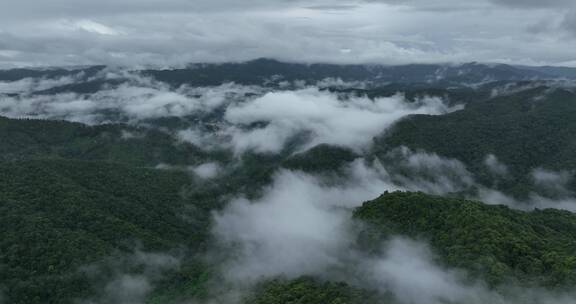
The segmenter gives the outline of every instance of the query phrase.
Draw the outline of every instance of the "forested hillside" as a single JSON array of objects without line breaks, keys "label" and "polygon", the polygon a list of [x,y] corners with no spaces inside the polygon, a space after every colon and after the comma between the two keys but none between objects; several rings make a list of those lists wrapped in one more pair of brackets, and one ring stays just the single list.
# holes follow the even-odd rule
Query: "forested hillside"
[{"label": "forested hillside", "polygon": [[[441,116],[416,115],[403,120],[376,141],[376,153],[382,156],[395,147],[404,146],[417,150],[432,152],[448,158],[458,159],[466,164],[467,168],[473,172],[482,183],[493,186],[494,180],[484,163],[487,155],[493,155],[508,168],[510,175],[501,179],[496,187],[524,198],[534,187],[531,172],[538,168],[560,171],[565,170],[574,170],[576,166],[576,123],[574,119],[576,112],[576,95],[569,90],[545,87],[540,87],[469,104],[464,110]],[[572,183],[568,187],[575,189],[576,185]]]},{"label": "forested hillside", "polygon": [[201,204],[197,204],[195,209],[185,208],[185,190],[190,184],[190,179],[186,174],[175,171],[164,171],[133,168],[118,164],[64,160],[26,161],[4,162],[0,164],[0,221],[3,227],[0,231],[0,262],[3,266],[3,284],[9,286],[12,303],[66,303],[77,297],[87,295],[92,287],[85,274],[79,272],[79,267],[93,263],[116,253],[129,253],[137,249],[148,251],[174,250],[180,247],[199,251],[204,245],[208,234],[209,211]]},{"label": "forested hillside", "polygon": [[495,286],[512,279],[529,286],[569,287],[576,283],[576,256],[576,215],[569,212],[550,209],[527,212],[514,210],[504,206],[487,205],[481,202],[427,195],[423,193],[393,192],[387,193],[355,210],[354,217],[371,224],[373,229],[368,229],[363,236],[370,246],[377,239],[399,234],[428,240],[444,262],[451,266],[467,269],[473,276],[481,276]]},{"label": "forested hillside", "polygon": [[573,303],[576,278],[576,187],[576,96],[569,80],[557,78],[572,71],[483,64],[378,66],[286,63],[263,59],[242,63],[192,65],[175,69],[124,70],[110,67],[0,71],[0,304],[184,304],[273,304],[280,303],[319,304],[541,304]]},{"label": "forested hillside", "polygon": [[56,121],[25,119],[9,119],[0,117],[0,159],[7,160],[38,158],[56,158],[116,162],[139,166],[155,166],[161,163],[175,165],[191,165],[200,163],[208,158],[205,152],[190,144],[180,142],[175,138],[156,129],[136,128],[125,125],[115,124],[91,126],[63,121]]}]

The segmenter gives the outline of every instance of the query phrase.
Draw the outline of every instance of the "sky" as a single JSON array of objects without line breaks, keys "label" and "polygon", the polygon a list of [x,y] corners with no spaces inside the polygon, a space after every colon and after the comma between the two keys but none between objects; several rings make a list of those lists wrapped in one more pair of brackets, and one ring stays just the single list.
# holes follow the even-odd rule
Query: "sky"
[{"label": "sky", "polygon": [[96,1],[80,0],[0,0],[0,67],[85,65],[98,64],[133,66],[177,66],[194,62],[234,62],[266,57],[288,61],[305,62],[400,64],[412,63],[457,63],[474,61],[532,65],[555,65],[576,66],[576,1],[570,0],[318,0],[103,0]]}]

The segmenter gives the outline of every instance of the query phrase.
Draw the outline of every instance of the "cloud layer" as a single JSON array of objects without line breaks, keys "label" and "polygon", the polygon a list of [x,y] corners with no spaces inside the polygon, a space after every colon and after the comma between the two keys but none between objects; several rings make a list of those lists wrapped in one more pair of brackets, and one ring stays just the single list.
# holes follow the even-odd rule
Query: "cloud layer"
[{"label": "cloud layer", "polygon": [[[529,290],[510,286],[502,293],[489,288],[482,282],[469,280],[463,270],[442,267],[434,253],[424,242],[397,237],[383,243],[381,253],[368,255],[357,250],[354,245],[356,226],[351,220],[351,209],[387,190],[406,189],[393,183],[394,169],[387,170],[377,163],[371,164],[358,160],[351,164],[338,181],[294,171],[281,170],[276,175],[273,182],[265,191],[262,197],[252,201],[242,198],[233,199],[225,209],[215,214],[213,233],[222,249],[229,257],[226,263],[219,265],[225,282],[234,293],[244,291],[260,281],[277,277],[295,278],[304,275],[341,281],[393,295],[400,304],[482,303],[539,303],[564,304],[574,300],[574,294],[558,295],[536,288]],[[404,169],[425,170],[441,169],[447,175],[471,179],[456,161],[445,160],[433,155],[417,153],[410,155]],[[437,191],[457,189],[458,185],[447,186],[442,183],[453,182],[439,178],[436,187]],[[430,186],[432,182],[417,179],[410,182],[409,187]]]},{"label": "cloud layer", "polygon": [[253,149],[259,152],[280,152],[288,141],[298,134],[306,134],[310,139],[305,147],[311,147],[322,143],[353,148],[363,148],[370,144],[372,139],[399,119],[409,114],[443,114],[456,109],[448,108],[440,98],[425,98],[415,103],[409,103],[400,95],[388,98],[380,98],[373,100],[363,97],[352,97],[342,101],[334,94],[319,91],[311,88],[297,91],[275,92],[269,93],[251,102],[228,108],[225,119],[235,125],[247,125],[258,122],[267,122],[266,127],[249,130],[234,129],[230,131],[232,135],[233,145],[238,152]]},{"label": "cloud layer", "polygon": [[197,0],[139,1],[129,0],[79,3],[71,0],[59,0],[46,3],[29,0],[24,1],[6,0],[0,16],[0,66],[43,65],[111,64],[130,65],[178,65],[190,62],[238,61],[262,57],[272,57],[288,60],[350,63],[354,62],[381,63],[490,61],[532,64],[573,64],[574,59],[570,50],[574,48],[573,2],[565,0],[547,1],[487,0],[468,2],[450,0],[436,1],[363,0],[263,1]]}]

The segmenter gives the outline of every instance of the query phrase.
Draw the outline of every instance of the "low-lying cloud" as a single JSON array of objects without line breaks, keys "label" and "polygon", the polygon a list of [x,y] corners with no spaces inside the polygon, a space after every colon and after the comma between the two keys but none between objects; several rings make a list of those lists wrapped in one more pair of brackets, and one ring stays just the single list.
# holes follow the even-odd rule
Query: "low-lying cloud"
[{"label": "low-lying cloud", "polygon": [[180,265],[180,258],[171,254],[163,253],[154,253],[138,251],[131,254],[110,257],[98,263],[82,267],[81,271],[85,273],[94,281],[97,286],[99,293],[88,299],[78,300],[77,303],[82,304],[141,304],[146,303],[146,298],[154,289],[154,284],[161,280],[166,272],[177,269]]},{"label": "low-lying cloud", "polygon": [[464,164],[457,160],[443,158],[434,153],[429,153],[422,151],[415,152],[405,147],[401,147],[390,152],[383,161],[390,173],[390,177],[394,184],[400,185],[406,189],[412,191],[422,191],[434,194],[442,194],[458,192],[465,190],[475,184],[473,177]]},{"label": "low-lying cloud", "polygon": [[[277,277],[294,278],[304,275],[309,275],[330,280],[346,281],[352,285],[377,290],[383,294],[392,294],[400,304],[445,303],[548,303],[559,304],[570,303],[575,297],[569,294],[559,295],[537,289],[529,291],[519,287],[511,286],[509,291],[503,293],[490,289],[482,281],[471,281],[464,270],[441,267],[435,254],[425,243],[400,237],[394,238],[384,243],[382,253],[369,255],[356,249],[354,245],[357,225],[351,219],[351,210],[367,200],[372,199],[387,190],[415,190],[422,189],[440,193],[459,189],[460,185],[442,185],[462,178],[466,180],[465,185],[474,184],[472,177],[458,161],[444,159],[430,153],[415,153],[405,149],[401,152],[408,158],[400,171],[411,169],[418,171],[439,169],[446,175],[454,175],[452,179],[441,178],[423,181],[417,178],[409,183],[406,175],[403,186],[395,183],[398,168],[385,168],[378,160],[373,163],[357,160],[351,163],[340,178],[322,177],[295,171],[281,170],[276,174],[272,183],[261,197],[252,201],[242,198],[233,199],[225,209],[215,214],[213,232],[220,248],[225,248],[230,257],[221,267],[223,277],[236,293],[246,291],[257,282]],[[509,201],[510,205],[518,207],[521,202]],[[433,188],[433,182],[439,183]]]},{"label": "low-lying cloud", "polygon": [[30,78],[26,78],[16,81],[0,81],[0,94],[4,94],[25,93],[29,92],[46,90],[54,87],[71,84],[77,81],[77,77],[62,77],[58,78],[48,78],[44,79]]},{"label": "low-lying cloud", "polygon": [[424,98],[414,103],[409,103],[400,95],[387,98],[377,98],[373,100],[363,97],[352,97],[341,100],[337,95],[311,88],[303,90],[268,93],[252,102],[244,103],[229,107],[226,113],[225,119],[234,125],[248,125],[260,122],[266,122],[265,127],[246,130],[238,128],[233,128],[229,131],[232,136],[232,143],[236,151],[254,150],[258,152],[278,152],[283,149],[287,141],[300,134],[306,134],[310,137],[305,148],[315,146],[321,143],[360,149],[367,146],[373,138],[402,117],[412,114],[445,114],[455,109],[448,107],[440,98]]},{"label": "low-lying cloud", "polygon": [[239,251],[235,260],[229,265],[225,266],[225,276],[236,282],[254,282],[258,280],[283,275],[294,277],[302,275],[318,275],[339,264],[340,254],[346,251],[352,239],[350,227],[349,209],[377,196],[384,190],[394,188],[376,177],[380,174],[359,162],[355,162],[350,169],[351,178],[342,183],[330,184],[323,180],[303,173],[284,170],[277,173],[272,184],[260,199],[252,201],[242,198],[231,201],[225,210],[215,215],[214,235],[224,244],[228,246],[238,244]]},{"label": "low-lying cloud", "polygon": [[3,84],[5,91],[13,90],[23,94],[15,96],[0,96],[0,113],[5,116],[19,118],[23,117],[66,120],[91,124],[122,122],[137,123],[142,120],[166,117],[181,117],[199,112],[209,112],[237,98],[242,98],[249,93],[254,94],[258,92],[259,88],[229,84],[225,84],[215,87],[196,87],[182,86],[178,88],[171,88],[167,84],[126,72],[116,73],[108,72],[94,79],[106,84],[94,93],[84,94],[69,92],[52,94],[37,94],[41,89],[66,84],[65,80],[41,80],[37,82],[26,79],[20,81]]},{"label": "low-lying cloud", "polygon": [[[105,70],[91,80],[103,82],[102,88],[93,93],[82,94],[71,92],[48,94],[37,93],[40,87],[47,87],[49,84],[37,84],[32,86],[14,85],[13,90],[19,91],[19,95],[0,95],[0,112],[7,117],[57,119],[92,124],[113,123],[117,122],[146,125],[146,120],[162,118],[186,118],[192,122],[192,128],[180,130],[177,137],[203,147],[231,148],[238,154],[250,151],[262,153],[280,153],[290,141],[300,143],[298,150],[305,150],[319,144],[328,144],[346,147],[359,151],[369,147],[372,139],[401,118],[413,114],[439,115],[460,109],[460,106],[451,107],[445,104],[442,99],[434,97],[423,97],[415,101],[409,101],[401,95],[371,99],[367,97],[332,93],[315,87],[310,87],[293,90],[276,90],[255,86],[243,86],[230,83],[212,87],[191,87],[185,85],[175,88],[161,82],[125,71]],[[204,116],[217,118],[208,125],[203,125],[197,120]],[[327,86],[331,81],[320,83]]]},{"label": "low-lying cloud", "polygon": [[113,64],[122,65],[180,65],[192,62],[238,61],[263,57],[274,57],[293,61],[350,63],[355,62],[391,64],[395,63],[471,61],[556,64],[572,61],[573,40],[564,38],[554,29],[535,34],[526,31],[527,26],[541,20],[559,20],[574,4],[568,0],[543,1],[497,0],[462,1],[446,0],[373,0],[355,1],[351,0],[265,1],[195,0],[135,1],[131,0],[105,1],[109,5],[67,0],[58,0],[50,5],[29,0],[4,0],[6,9],[0,12],[0,66]]},{"label": "low-lying cloud", "polygon": [[381,290],[386,290],[392,292],[399,303],[412,304],[431,303],[435,304],[448,303],[505,303],[500,297],[490,291],[479,283],[471,284],[464,284],[465,277],[463,272],[442,268],[433,259],[434,255],[425,244],[404,238],[394,238],[385,245],[385,250],[382,256],[370,259],[363,263],[364,270],[368,275],[369,280]]},{"label": "low-lying cloud", "polygon": [[[385,191],[399,190],[422,191],[435,194],[465,192],[473,187],[479,191],[472,198],[522,209],[554,207],[576,211],[576,201],[566,189],[572,178],[571,173],[536,169],[530,175],[536,186],[562,194],[562,199],[553,199],[536,192],[526,201],[519,201],[499,191],[480,185],[462,162],[441,157],[433,153],[400,148],[391,152],[382,159],[358,159],[346,165],[340,176],[321,176],[283,169],[279,169],[260,197],[248,199],[239,194],[222,210],[214,214],[213,234],[219,250],[224,248],[229,257],[221,266],[221,274],[227,283],[241,290],[263,280],[281,276],[292,278],[307,275],[344,280],[393,294],[401,304],[444,303],[511,303],[500,295],[487,289],[481,282],[465,282],[465,274],[456,269],[447,269],[437,263],[434,254],[424,243],[397,237],[386,243],[380,255],[368,256],[354,247],[356,224],[351,219],[351,209]],[[31,90],[53,87],[69,80],[36,84],[26,80],[4,88],[5,93],[24,93],[18,96],[0,96],[0,109],[2,114],[13,117],[35,117],[76,121],[93,124],[108,122],[126,122],[138,125],[151,118],[182,117],[199,113],[221,115],[221,119],[211,124],[211,129],[193,127],[176,131],[179,138],[205,148],[228,148],[239,154],[250,151],[265,153],[279,153],[295,140],[301,144],[297,150],[305,150],[320,144],[329,144],[368,153],[373,138],[407,115],[418,114],[440,115],[460,108],[448,106],[439,98],[424,98],[410,103],[402,95],[373,99],[335,94],[313,87],[289,91],[273,91],[269,89],[228,84],[216,87],[191,88],[186,86],[176,88],[142,77],[110,74],[107,79],[124,79],[121,84],[108,86],[93,94],[64,93],[53,95],[32,94]],[[179,268],[179,259],[166,255],[136,253],[133,257],[120,263],[134,264],[144,269],[143,273],[116,270],[101,287],[101,294],[82,303],[107,303],[130,304],[142,303],[165,271]],[[188,169],[202,179],[215,179],[228,164],[209,162]],[[508,167],[494,155],[487,155],[482,165],[497,179],[509,175]],[[558,297],[539,292],[533,296],[545,303],[570,303],[572,296]],[[126,140],[140,135],[124,131],[122,135]],[[347,276],[349,267],[356,268],[354,276]],[[97,267],[86,270],[101,276]],[[112,110],[118,115],[108,115]]]},{"label": "low-lying cloud", "polygon": [[203,179],[210,179],[216,177],[220,173],[222,169],[220,165],[218,163],[212,162],[208,162],[210,163],[205,163],[190,169],[199,177]]}]

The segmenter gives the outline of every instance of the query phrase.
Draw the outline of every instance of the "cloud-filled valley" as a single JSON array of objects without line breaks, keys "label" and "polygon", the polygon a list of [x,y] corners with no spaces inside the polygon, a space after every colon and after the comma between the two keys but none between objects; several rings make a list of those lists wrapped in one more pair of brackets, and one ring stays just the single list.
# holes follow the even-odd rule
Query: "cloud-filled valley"
[{"label": "cloud-filled valley", "polygon": [[576,58],[576,3],[572,0],[247,0],[102,0],[97,2],[65,0],[3,0],[0,6],[0,304],[576,304]]},{"label": "cloud-filled valley", "polygon": [[[23,201],[42,211],[32,222],[53,229],[55,238],[69,241],[76,232],[100,254],[57,275],[86,281],[93,294],[74,297],[78,303],[258,303],[262,284],[312,278],[323,284],[339,282],[358,292],[376,293],[379,303],[417,304],[470,303],[572,303],[576,297],[569,288],[573,274],[557,265],[569,265],[571,245],[567,232],[576,204],[570,117],[574,110],[574,87],[569,77],[521,68],[478,64],[397,68],[404,80],[394,83],[387,67],[300,66],[262,60],[246,64],[255,74],[244,77],[238,65],[191,66],[183,70],[149,70],[102,67],[93,72],[48,72],[41,77],[18,77],[0,82],[0,129],[4,182],[13,184],[0,189],[10,203]],[[472,229],[458,218],[463,213],[483,219],[489,215],[538,235],[526,245],[507,242],[487,220]],[[408,221],[401,212],[384,222],[369,223],[379,200],[394,202],[399,191],[425,197],[403,203]],[[46,212],[20,190],[31,178],[47,184],[44,195],[57,197],[64,204]],[[440,199],[455,200],[464,206],[445,208],[436,216],[432,207],[413,207],[420,201]],[[477,258],[476,241],[493,240],[496,254]],[[133,244],[132,240],[99,235],[111,228],[142,239]],[[82,218],[83,222],[61,219],[45,222],[46,214],[60,210],[65,216]],[[551,233],[556,251],[532,253],[546,248],[539,233]],[[435,227],[462,226],[455,236],[439,235]],[[526,147],[526,129],[537,147],[521,155],[515,152]],[[46,268],[46,277],[57,271],[59,258],[54,258]],[[450,255],[464,247],[471,262]],[[180,80],[185,73],[207,74],[188,82]],[[213,79],[212,69],[225,69],[230,74]],[[298,79],[303,71],[316,71],[314,78]],[[281,65],[287,70],[267,72],[267,65]],[[103,33],[108,30],[86,22],[84,26]],[[544,216],[556,217],[562,223],[555,227]],[[473,232],[485,232],[482,240],[475,240]],[[507,252],[527,258],[517,262]],[[323,77],[326,71],[334,71],[335,77]],[[95,220],[82,212],[97,212]],[[430,232],[418,228],[430,222]],[[18,266],[10,270],[24,277]],[[441,243],[464,239],[463,243]]]}]

